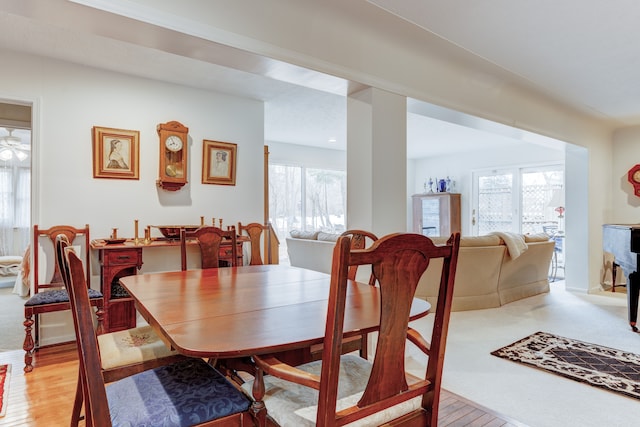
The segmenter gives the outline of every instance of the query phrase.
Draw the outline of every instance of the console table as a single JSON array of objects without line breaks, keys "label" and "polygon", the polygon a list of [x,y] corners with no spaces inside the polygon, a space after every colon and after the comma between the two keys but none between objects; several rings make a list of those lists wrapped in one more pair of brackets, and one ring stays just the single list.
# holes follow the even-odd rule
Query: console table
[{"label": "console table", "polygon": [[[122,243],[108,244],[102,239],[91,240],[91,249],[97,251],[100,265],[100,289],[104,297],[104,313],[103,326],[105,332],[112,332],[136,327],[136,313],[134,301],[127,292],[119,283],[120,278],[137,274],[137,271],[143,266],[143,248],[161,248],[175,247],[180,245],[180,241],[163,238],[155,238],[148,244],[135,244],[133,240],[127,240]],[[231,255],[230,242],[222,242],[219,257],[221,261],[230,261]],[[245,236],[239,236],[237,240],[238,265],[243,265],[243,255],[242,246],[244,242],[250,240]],[[190,246],[196,242],[188,242]]]}]

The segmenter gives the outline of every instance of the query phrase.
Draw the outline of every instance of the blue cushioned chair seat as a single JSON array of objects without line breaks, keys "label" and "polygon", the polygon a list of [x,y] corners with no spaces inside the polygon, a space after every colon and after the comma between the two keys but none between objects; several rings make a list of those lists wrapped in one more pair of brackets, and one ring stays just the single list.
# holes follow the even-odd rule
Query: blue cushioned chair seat
[{"label": "blue cushioned chair seat", "polygon": [[201,359],[194,358],[139,373],[110,384],[106,387],[110,413],[113,426],[142,426],[185,427],[245,411],[250,407],[250,400],[236,388],[221,374]]},{"label": "blue cushioned chair seat", "polygon": [[[26,306],[33,306],[65,302],[69,302],[69,295],[65,289],[60,289],[56,290],[50,290],[42,291],[34,295],[28,300],[23,304]],[[101,298],[103,297],[102,293],[98,291],[93,289],[88,289],[89,298]]]}]

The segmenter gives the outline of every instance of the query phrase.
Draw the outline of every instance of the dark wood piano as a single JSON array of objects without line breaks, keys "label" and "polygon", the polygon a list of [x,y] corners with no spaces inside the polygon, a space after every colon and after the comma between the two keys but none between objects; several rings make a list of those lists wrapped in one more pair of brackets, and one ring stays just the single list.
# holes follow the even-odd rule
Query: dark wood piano
[{"label": "dark wood piano", "polygon": [[634,332],[638,331],[636,324],[638,312],[638,302],[640,291],[640,224],[605,224],[603,227],[603,250],[614,255],[614,281],[613,285],[615,286],[615,278],[617,266],[621,268],[627,279],[628,316],[631,327]]}]

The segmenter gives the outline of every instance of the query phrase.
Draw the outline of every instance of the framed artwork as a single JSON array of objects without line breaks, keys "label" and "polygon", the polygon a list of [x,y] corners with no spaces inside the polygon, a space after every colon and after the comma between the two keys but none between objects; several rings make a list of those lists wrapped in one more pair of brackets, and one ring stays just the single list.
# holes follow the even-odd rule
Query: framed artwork
[{"label": "framed artwork", "polygon": [[93,126],[93,178],[130,179],[139,180],[139,131],[108,128]]},{"label": "framed artwork", "polygon": [[236,179],[236,168],[237,144],[224,142],[203,140],[203,157],[202,180],[202,184],[235,185]]}]

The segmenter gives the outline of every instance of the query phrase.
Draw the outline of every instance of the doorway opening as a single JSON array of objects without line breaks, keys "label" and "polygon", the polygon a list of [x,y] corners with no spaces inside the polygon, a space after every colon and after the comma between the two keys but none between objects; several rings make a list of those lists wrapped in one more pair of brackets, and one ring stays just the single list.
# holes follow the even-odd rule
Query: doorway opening
[{"label": "doorway opening", "polygon": [[2,336],[0,340],[0,351],[21,349],[24,337],[23,316],[23,304],[28,295],[28,279],[22,280],[22,260],[29,245],[31,233],[31,218],[32,124],[32,108],[28,104],[7,102],[0,102],[0,256],[11,260],[11,264],[4,268],[0,277],[0,320],[2,324]]}]

